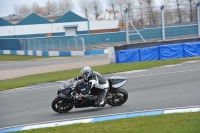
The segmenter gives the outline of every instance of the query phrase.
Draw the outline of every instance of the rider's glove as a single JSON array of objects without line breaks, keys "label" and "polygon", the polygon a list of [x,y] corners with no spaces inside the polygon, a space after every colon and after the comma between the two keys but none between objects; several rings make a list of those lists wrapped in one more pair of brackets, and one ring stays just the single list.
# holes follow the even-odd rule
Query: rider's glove
[{"label": "rider's glove", "polygon": [[92,92],[90,90],[89,92],[83,95],[82,93],[79,93],[78,97],[81,98],[84,96],[88,95]]},{"label": "rider's glove", "polygon": [[76,82],[78,79],[78,77],[73,78]]},{"label": "rider's glove", "polygon": [[80,97],[78,98],[80,98],[84,97],[83,96],[80,92],[78,96]]}]

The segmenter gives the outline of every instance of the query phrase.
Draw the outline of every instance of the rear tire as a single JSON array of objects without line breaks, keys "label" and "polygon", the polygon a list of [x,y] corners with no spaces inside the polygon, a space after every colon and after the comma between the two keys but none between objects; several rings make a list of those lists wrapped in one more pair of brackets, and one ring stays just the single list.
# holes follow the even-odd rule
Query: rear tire
[{"label": "rear tire", "polygon": [[107,103],[112,106],[119,106],[123,104],[127,101],[128,97],[128,94],[126,90],[122,88],[119,88],[111,92],[112,94],[112,98],[108,100],[108,102]]},{"label": "rear tire", "polygon": [[53,110],[56,112],[61,113],[65,113],[69,111],[73,108],[74,105],[71,103],[63,99],[63,98],[58,97],[54,99],[51,105]]}]

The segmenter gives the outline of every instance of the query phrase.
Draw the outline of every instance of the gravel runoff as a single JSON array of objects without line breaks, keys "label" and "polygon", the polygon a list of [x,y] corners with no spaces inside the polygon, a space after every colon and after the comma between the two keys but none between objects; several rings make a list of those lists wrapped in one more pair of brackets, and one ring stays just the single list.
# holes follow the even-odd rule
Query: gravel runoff
[{"label": "gravel runoff", "polygon": [[37,74],[51,72],[63,70],[67,70],[76,68],[80,68],[86,66],[92,66],[103,65],[108,64],[108,60],[106,59],[102,59],[104,60],[93,61],[95,60],[84,62],[70,63],[60,64],[44,66],[33,67],[23,68],[17,69],[5,70],[0,71],[0,80],[2,80],[14,78],[21,77],[23,76]]}]

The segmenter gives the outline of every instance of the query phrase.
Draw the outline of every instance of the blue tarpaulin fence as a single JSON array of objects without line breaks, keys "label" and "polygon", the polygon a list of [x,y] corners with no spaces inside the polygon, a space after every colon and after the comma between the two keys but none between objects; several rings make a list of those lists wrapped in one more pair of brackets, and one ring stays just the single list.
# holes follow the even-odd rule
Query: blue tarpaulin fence
[{"label": "blue tarpaulin fence", "polygon": [[143,61],[158,60],[162,60],[178,58],[191,57],[196,56],[200,56],[200,42],[189,42],[187,43],[177,44],[163,45],[150,47],[133,49],[125,50],[120,50],[115,52],[116,54],[116,61],[117,63],[134,62]]}]

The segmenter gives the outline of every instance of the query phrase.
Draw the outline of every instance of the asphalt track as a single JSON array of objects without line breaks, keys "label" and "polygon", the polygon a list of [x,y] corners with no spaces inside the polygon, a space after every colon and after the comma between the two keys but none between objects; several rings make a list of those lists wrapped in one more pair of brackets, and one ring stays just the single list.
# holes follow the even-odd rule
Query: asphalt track
[{"label": "asphalt track", "polygon": [[148,110],[167,108],[181,107],[186,106],[194,106],[199,105],[200,101],[200,61],[196,61],[192,62],[183,63],[178,65],[172,65],[161,67],[138,71],[133,71],[115,74],[107,75],[105,77],[116,76],[114,75],[127,77],[127,82],[123,87],[129,92],[129,98],[127,102],[123,105],[118,107],[112,107],[108,105],[104,108],[82,108],[78,109],[74,108],[70,112],[61,114],[56,113],[52,110],[50,105],[52,101],[56,96],[57,90],[62,83],[57,82],[31,86],[21,89],[15,89],[13,90],[0,92],[0,128],[21,125],[34,123],[67,119],[93,116],[111,114],[128,112]]},{"label": "asphalt track", "polygon": [[64,70],[68,70],[76,68],[79,68],[87,66],[95,66],[104,65],[108,64],[107,54],[101,55],[96,55],[80,57],[61,57],[47,58],[24,61],[15,61],[1,62],[0,65],[0,80],[10,79],[24,76],[37,74],[51,72]]},{"label": "asphalt track", "polygon": [[16,61],[10,62],[12,61],[6,62],[1,62],[0,65],[0,71],[3,70],[8,70],[13,69],[35,67],[41,66],[45,66],[61,64],[71,63],[82,62],[87,62],[92,60],[96,60],[96,61],[104,59],[105,59],[109,58],[107,56],[109,55],[105,54],[103,55],[86,56],[69,57],[63,57],[49,58],[37,59],[25,61]]}]

